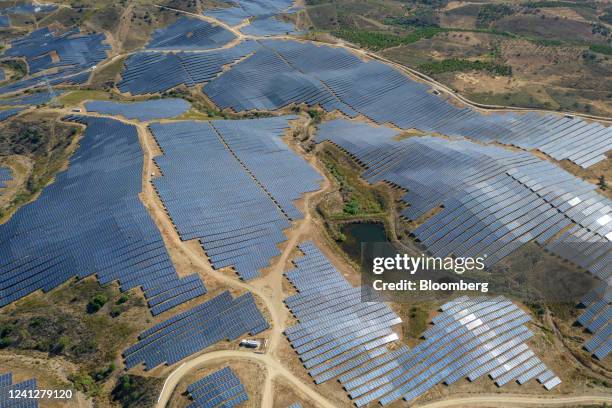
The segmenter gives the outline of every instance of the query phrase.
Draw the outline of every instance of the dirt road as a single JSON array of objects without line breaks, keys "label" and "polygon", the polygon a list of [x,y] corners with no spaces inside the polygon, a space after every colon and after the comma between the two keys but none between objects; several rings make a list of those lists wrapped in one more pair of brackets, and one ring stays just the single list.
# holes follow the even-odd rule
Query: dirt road
[{"label": "dirt road", "polygon": [[555,398],[504,395],[494,395],[488,396],[484,396],[457,398],[432,402],[421,405],[417,405],[418,408],[443,408],[454,407],[458,408],[485,407],[508,408],[531,407],[557,407],[583,405],[598,404],[612,404],[612,397],[600,396],[555,397]]}]

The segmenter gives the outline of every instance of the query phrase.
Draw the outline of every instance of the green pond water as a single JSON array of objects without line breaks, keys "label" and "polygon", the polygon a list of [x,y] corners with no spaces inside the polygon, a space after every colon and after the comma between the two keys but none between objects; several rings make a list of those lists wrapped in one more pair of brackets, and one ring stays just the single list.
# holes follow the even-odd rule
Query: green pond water
[{"label": "green pond water", "polygon": [[386,236],[384,225],[380,223],[351,223],[342,226],[341,231],[346,237],[345,241],[340,244],[341,248],[354,260],[359,263],[361,263],[361,244],[371,242],[389,242]]}]

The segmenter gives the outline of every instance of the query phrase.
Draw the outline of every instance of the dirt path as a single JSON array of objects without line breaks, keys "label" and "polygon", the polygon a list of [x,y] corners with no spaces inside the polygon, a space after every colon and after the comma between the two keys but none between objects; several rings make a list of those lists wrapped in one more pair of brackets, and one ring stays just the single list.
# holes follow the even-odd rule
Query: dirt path
[{"label": "dirt path", "polygon": [[455,398],[418,405],[415,407],[422,408],[436,408],[459,407],[468,408],[481,406],[501,408],[535,407],[552,406],[570,406],[610,403],[612,403],[612,397],[606,396],[592,396],[558,397],[551,398],[541,397],[517,396],[508,395],[506,396],[500,395],[492,395],[490,396],[483,396],[459,398]]},{"label": "dirt path", "polygon": [[[268,378],[275,376],[281,376],[287,380],[295,387],[307,395],[316,403],[318,407],[329,408],[337,408],[335,405],[319,394],[315,392],[286,368],[269,355],[256,354],[246,351],[231,351],[218,351],[205,354],[190,360],[186,362],[174,371],[172,373],[166,383],[158,401],[158,407],[165,407],[168,403],[174,389],[178,384],[181,378],[205,363],[213,362],[218,360],[225,362],[229,360],[250,360],[260,362],[266,365],[268,369]],[[262,403],[262,407],[272,407],[273,396],[270,395],[269,404]],[[266,401],[265,395],[263,400]]]}]

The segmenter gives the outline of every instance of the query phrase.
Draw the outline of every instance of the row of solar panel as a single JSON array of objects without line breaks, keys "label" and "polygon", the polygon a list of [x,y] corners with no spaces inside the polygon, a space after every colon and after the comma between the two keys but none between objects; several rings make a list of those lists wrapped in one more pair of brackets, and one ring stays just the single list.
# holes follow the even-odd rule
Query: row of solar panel
[{"label": "row of solar panel", "polygon": [[593,333],[593,337],[584,344],[584,348],[600,360],[605,359],[612,351],[612,286],[603,282],[584,296],[581,302],[586,308],[585,312],[576,320],[590,332]]},{"label": "row of solar panel", "polygon": [[317,384],[337,377],[358,407],[378,400],[384,405],[402,397],[412,400],[440,382],[452,383],[463,377],[474,379],[493,370],[492,376],[500,387],[521,375],[523,383],[537,374],[528,377],[526,372],[542,364],[524,342],[533,335],[524,325],[531,319],[510,301],[501,296],[494,298],[481,297],[472,299],[465,297],[443,306],[444,312],[435,318],[435,325],[424,333],[426,340],[411,350],[402,345],[391,351],[386,345],[397,340],[397,335],[387,329],[401,321],[388,308],[386,304],[361,302],[359,288],[351,288],[313,243],[307,242],[299,246],[305,256],[294,260],[296,268],[285,273],[287,277],[299,292],[284,301],[299,321],[297,325],[286,328],[285,334]]},{"label": "row of solar panel", "polygon": [[47,103],[57,96],[62,94],[64,91],[59,90],[52,92],[44,91],[28,94],[7,99],[0,100],[0,106],[8,106],[31,105],[42,105]]},{"label": "row of solar panel", "polygon": [[240,380],[233,370],[229,366],[214,372],[198,380],[187,387],[187,393],[193,401],[188,407],[193,408],[206,408],[221,407],[230,408],[248,400],[246,391]]},{"label": "row of solar panel", "polygon": [[30,390],[32,391],[37,390],[37,383],[36,379],[30,379],[17,383],[13,383],[13,377],[11,372],[0,373],[0,407],[13,408],[39,408],[38,400],[33,398],[11,398],[11,391],[25,391]]},{"label": "row of solar panel", "polygon": [[230,2],[231,6],[222,8],[207,10],[204,14],[215,18],[229,25],[235,26],[239,24],[248,18],[264,18],[277,15],[283,12],[292,12],[291,8],[293,4],[293,0],[237,0]]},{"label": "row of solar panel", "polygon": [[235,35],[222,27],[199,19],[182,16],[174,23],[164,28],[158,29],[153,33],[151,39],[144,48],[158,50],[198,50],[215,48],[219,48],[235,39]]},{"label": "row of solar panel", "polygon": [[4,167],[0,167],[0,189],[6,187],[7,183],[12,180],[12,172],[10,168]]},{"label": "row of solar panel", "polygon": [[149,370],[161,364],[171,365],[220,341],[225,340],[233,341],[247,333],[254,335],[267,329],[269,325],[255,304],[253,295],[249,292],[234,299],[230,292],[226,291],[210,300],[172,317],[163,322],[156,325],[140,334],[139,342],[125,350],[124,355],[126,367],[131,368],[141,363],[145,363],[145,369]]},{"label": "row of solar panel", "polygon": [[[2,54],[6,57],[16,57],[25,58],[28,66],[28,74],[23,79],[4,86],[0,88],[0,93],[15,92],[29,87],[49,84],[53,85],[63,83],[80,84],[86,82],[89,77],[91,69],[106,58],[110,45],[103,42],[107,39],[104,34],[80,34],[78,27],[61,33],[57,31],[53,32],[47,27],[34,31],[20,38],[13,40],[10,47]],[[54,68],[55,72],[48,74],[44,72]]]},{"label": "row of solar panel", "polygon": [[[411,138],[399,141],[393,139],[397,132],[344,120],[336,120],[320,125],[317,141],[329,140],[349,152],[367,168],[362,176],[372,183],[384,180],[409,190],[401,199],[409,206],[401,213],[408,218],[415,219],[441,206],[444,208],[412,232],[430,252],[438,256],[480,256],[487,255],[486,264],[492,265],[533,238],[542,244],[572,223],[577,226],[565,234],[572,234],[575,230],[581,234],[574,240],[577,251],[573,254],[561,254],[554,242],[546,248],[566,257],[605,279],[610,272],[611,253],[609,240],[612,235],[612,219],[609,214],[612,207],[610,200],[595,192],[595,186],[573,176],[561,169],[526,152],[514,152],[498,147],[478,145],[465,140],[448,141],[432,137]],[[563,237],[555,242],[565,242]]]},{"label": "row of solar panel", "polygon": [[244,41],[233,47],[200,52],[162,52],[146,51],[134,53],[126,59],[122,79],[117,86],[121,92],[128,92],[132,94],[141,94],[162,92],[180,85],[193,86],[210,80],[220,72],[224,66],[233,62],[253,52],[259,45],[254,41]]},{"label": "row of solar panel", "polygon": [[352,117],[362,114],[380,124],[391,123],[403,129],[417,128],[427,132],[435,132],[455,137],[467,137],[483,142],[499,142],[528,150],[536,148],[559,160],[568,159],[585,168],[606,158],[605,153],[612,147],[610,143],[612,129],[601,124],[557,115],[502,113],[483,115],[471,108],[459,108],[439,97],[428,92],[428,87],[413,81],[391,67],[378,61],[365,62],[343,49],[303,42],[272,40],[261,40],[262,45],[253,55],[238,63],[203,87],[204,92],[221,108],[230,108],[236,111],[257,110],[275,110],[293,103],[319,104],[328,111],[338,110]]},{"label": "row of solar panel", "polygon": [[157,314],[207,292],[197,274],[181,280],[176,273],[158,229],[138,197],[141,187],[143,156],[135,127],[111,119],[71,116],[64,119],[84,124],[88,126],[67,169],[56,176],[55,182],[46,187],[36,201],[19,209],[8,222],[0,226],[0,307],[40,289],[48,291],[74,276],[84,277],[95,273],[102,285],[118,280],[123,290],[141,286],[148,298],[152,314]]},{"label": "row of solar panel", "polygon": [[198,239],[215,268],[233,266],[242,279],[251,279],[259,276],[258,270],[268,265],[271,258],[280,254],[276,245],[286,240],[283,230],[290,226],[290,221],[302,215],[292,203],[307,192],[318,189],[320,177],[307,163],[288,148],[280,138],[292,117],[277,117],[253,120],[231,121],[155,123],[149,127],[164,154],[154,159],[164,176],[154,180],[154,185],[176,228],[183,240]]},{"label": "row of solar panel", "polygon": [[120,115],[130,119],[137,119],[141,121],[148,121],[179,116],[190,109],[191,104],[183,99],[171,98],[163,99],[149,100],[140,102],[124,103],[120,103],[108,101],[92,101],[84,103],[87,111],[110,115]]}]

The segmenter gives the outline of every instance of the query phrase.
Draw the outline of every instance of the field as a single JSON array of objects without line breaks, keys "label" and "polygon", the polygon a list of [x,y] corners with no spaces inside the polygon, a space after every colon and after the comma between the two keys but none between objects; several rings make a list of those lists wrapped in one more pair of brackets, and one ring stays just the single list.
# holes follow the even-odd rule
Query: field
[{"label": "field", "polygon": [[610,50],[610,26],[601,3],[563,2],[540,2],[476,3],[457,1],[412,2],[405,4],[391,0],[363,3],[350,0],[332,2],[318,1],[307,2],[307,10],[313,27],[377,52],[384,57],[425,73],[475,102],[490,105],[538,108],[566,111],[573,111],[608,116],[612,113],[608,101],[612,93]]}]

